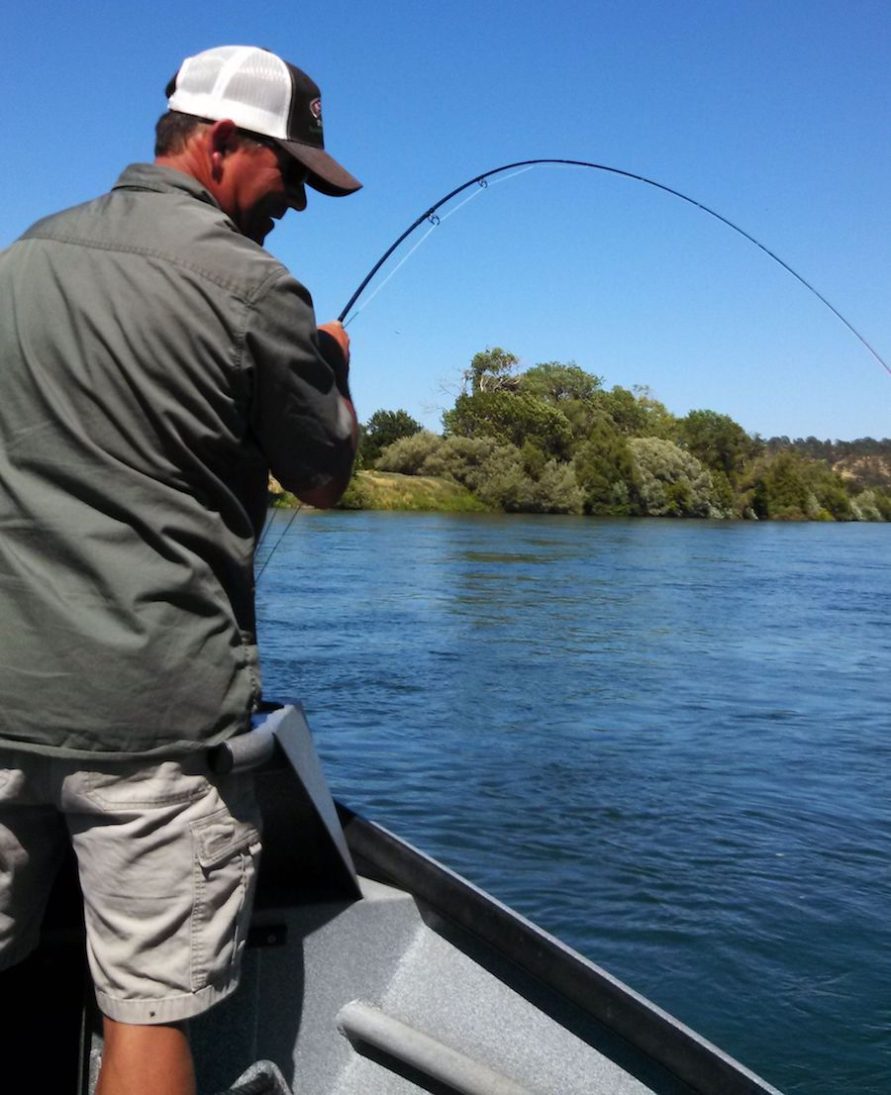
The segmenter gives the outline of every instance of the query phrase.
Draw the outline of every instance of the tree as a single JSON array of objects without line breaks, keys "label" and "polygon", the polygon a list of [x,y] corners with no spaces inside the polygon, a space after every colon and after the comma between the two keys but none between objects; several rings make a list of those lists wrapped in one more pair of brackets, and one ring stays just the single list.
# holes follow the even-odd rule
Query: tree
[{"label": "tree", "polygon": [[632,389],[638,403],[644,414],[644,427],[642,431],[642,436],[652,436],[677,442],[678,419],[667,408],[662,402],[653,397],[651,388],[646,385],[633,385]]},{"label": "tree", "polygon": [[491,391],[513,386],[511,374],[519,359],[515,355],[497,346],[477,353],[473,356],[469,369],[462,374],[465,382],[470,384],[472,394],[485,391]]},{"label": "tree", "polygon": [[756,445],[746,432],[731,417],[708,410],[693,410],[679,422],[679,437],[686,448],[704,464],[711,469],[722,472],[731,484],[735,483],[746,462],[754,453]]},{"label": "tree", "polygon": [[663,404],[649,395],[649,389],[639,387],[633,392],[619,386],[615,386],[609,391],[600,391],[595,394],[598,407],[610,417],[618,431],[630,437],[637,436],[652,436],[672,440],[677,428],[677,420]]},{"label": "tree", "polygon": [[444,414],[443,421],[447,434],[469,437],[492,437],[503,443],[510,443],[520,448],[529,440],[549,456],[564,459],[571,455],[572,431],[568,420],[558,408],[523,392],[481,390],[474,394],[465,393],[459,396],[453,409]]},{"label": "tree", "polygon": [[519,376],[519,392],[552,406],[563,414],[569,424],[574,447],[588,437],[599,413],[596,397],[602,383],[602,379],[587,372],[574,363],[547,362],[536,365]]},{"label": "tree", "polygon": [[804,476],[805,460],[791,449],[780,452],[774,459],[765,461],[756,473],[752,503],[753,512],[760,519],[774,519],[803,520],[807,518],[809,505],[809,490]]},{"label": "tree", "polygon": [[589,402],[602,385],[602,378],[588,373],[575,363],[548,362],[538,364],[527,370],[519,378],[520,390],[534,397],[556,404],[561,404],[567,401],[576,401]]},{"label": "tree", "polygon": [[402,409],[394,411],[377,410],[363,426],[359,450],[359,456],[362,466],[371,467],[375,461],[385,448],[401,438],[409,437],[422,431],[422,425]]},{"label": "tree", "polygon": [[576,451],[574,462],[576,478],[584,497],[584,509],[586,513],[603,516],[625,516],[634,513],[638,504],[638,486],[636,470],[627,438],[620,434],[610,419],[603,418],[593,430],[587,441]]}]

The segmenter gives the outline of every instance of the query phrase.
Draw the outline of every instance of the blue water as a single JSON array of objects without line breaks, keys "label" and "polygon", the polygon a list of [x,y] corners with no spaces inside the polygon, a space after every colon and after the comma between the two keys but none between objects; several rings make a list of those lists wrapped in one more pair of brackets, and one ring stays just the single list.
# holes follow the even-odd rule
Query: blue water
[{"label": "blue water", "polygon": [[[786,1092],[808,1095],[886,1095],[891,1085],[891,526],[645,521],[362,513],[300,513],[273,556],[257,588],[266,694],[304,700],[335,793],[512,905],[705,1035]],[[280,513],[266,543],[273,544],[284,519]]]}]

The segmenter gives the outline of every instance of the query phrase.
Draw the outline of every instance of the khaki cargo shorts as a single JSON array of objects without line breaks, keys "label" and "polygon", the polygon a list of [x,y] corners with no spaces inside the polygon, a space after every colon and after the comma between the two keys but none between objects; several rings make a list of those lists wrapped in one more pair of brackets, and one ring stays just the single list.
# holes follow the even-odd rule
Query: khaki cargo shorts
[{"label": "khaki cargo shorts", "polygon": [[204,756],[156,762],[62,760],[18,751],[0,750],[0,970],[21,961],[36,945],[47,897],[70,835],[77,859],[84,898],[88,956],[100,1011],[118,1022],[148,1024],[175,1022],[203,1012],[235,989],[248,926],[260,849],[259,820],[250,773],[218,777],[209,772]]}]

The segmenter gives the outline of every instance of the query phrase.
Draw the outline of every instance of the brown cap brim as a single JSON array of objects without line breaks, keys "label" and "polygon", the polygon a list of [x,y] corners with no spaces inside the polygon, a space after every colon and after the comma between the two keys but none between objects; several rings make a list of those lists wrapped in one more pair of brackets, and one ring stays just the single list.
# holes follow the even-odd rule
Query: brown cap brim
[{"label": "brown cap brim", "polygon": [[278,144],[307,168],[308,173],[307,184],[317,191],[329,196],[346,196],[362,188],[362,183],[348,172],[324,150],[303,143],[275,138]]}]

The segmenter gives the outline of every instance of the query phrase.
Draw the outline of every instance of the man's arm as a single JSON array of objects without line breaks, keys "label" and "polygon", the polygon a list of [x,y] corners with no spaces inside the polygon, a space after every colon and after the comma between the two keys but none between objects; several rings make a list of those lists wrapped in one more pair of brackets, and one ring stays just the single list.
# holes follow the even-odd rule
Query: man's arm
[{"label": "man's arm", "polygon": [[[320,325],[318,334],[320,350],[326,362],[331,366],[342,405],[343,412],[350,415],[353,452],[354,457],[358,445],[359,433],[357,416],[350,396],[348,380],[350,356],[350,338],[340,321]],[[339,501],[350,480],[352,469],[344,475],[339,476],[323,486],[301,490],[296,496],[303,502],[316,508],[331,508]]]},{"label": "man's arm", "polygon": [[309,295],[291,276],[282,276],[253,305],[253,316],[245,329],[244,359],[251,384],[250,426],[266,456],[273,476],[289,491],[304,502],[324,509],[335,505],[350,481],[358,440],[358,424],[349,391],[349,338],[340,323],[329,323],[318,329]]}]

